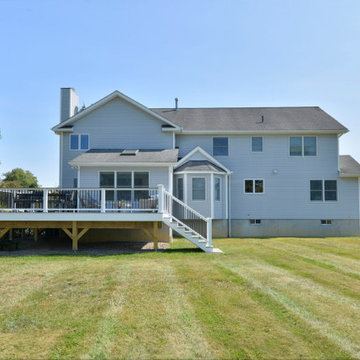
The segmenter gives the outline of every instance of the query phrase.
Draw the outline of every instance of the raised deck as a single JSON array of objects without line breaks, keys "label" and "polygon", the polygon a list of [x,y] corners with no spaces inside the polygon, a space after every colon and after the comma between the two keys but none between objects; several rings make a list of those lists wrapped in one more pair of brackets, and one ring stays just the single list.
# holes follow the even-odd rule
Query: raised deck
[{"label": "raised deck", "polygon": [[212,247],[211,219],[206,218],[164,190],[163,186],[159,184],[158,188],[74,188],[68,189],[52,188],[30,189],[0,189],[0,238],[13,229],[20,228],[33,228],[36,237],[39,228],[55,228],[62,229],[73,241],[73,250],[78,250],[78,240],[90,229],[143,229],[154,241],[154,248],[157,249],[158,239],[158,230],[164,224],[176,231],[206,252],[220,252]]}]

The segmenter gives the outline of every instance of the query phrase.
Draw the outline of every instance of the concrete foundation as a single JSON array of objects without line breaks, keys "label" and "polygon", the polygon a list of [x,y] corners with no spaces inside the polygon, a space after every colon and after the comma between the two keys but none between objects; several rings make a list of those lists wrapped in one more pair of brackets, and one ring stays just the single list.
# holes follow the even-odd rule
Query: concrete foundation
[{"label": "concrete foundation", "polygon": [[[261,225],[251,225],[248,219],[233,219],[231,222],[231,237],[285,237],[289,236],[306,237],[325,237],[348,236],[360,236],[359,220],[353,219],[342,219],[332,220],[332,225],[321,225],[320,219],[312,220],[295,220],[261,219]],[[220,222],[219,227],[225,225]],[[226,232],[224,228],[222,232]],[[218,232],[221,233],[220,229]]]}]

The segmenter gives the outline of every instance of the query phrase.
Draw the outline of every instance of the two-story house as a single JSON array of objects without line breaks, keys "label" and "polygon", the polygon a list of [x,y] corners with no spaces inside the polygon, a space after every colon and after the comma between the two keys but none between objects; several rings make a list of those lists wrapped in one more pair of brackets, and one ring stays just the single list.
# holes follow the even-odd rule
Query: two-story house
[{"label": "two-story house", "polygon": [[51,129],[60,137],[60,188],[108,188],[105,199],[107,208],[136,208],[135,203],[145,199],[149,200],[145,207],[151,207],[151,196],[148,189],[163,185],[166,191],[206,218],[212,218],[213,235],[222,237],[275,236],[338,236],[359,235],[360,200],[360,165],[349,155],[339,157],[339,138],[348,131],[344,126],[318,107],[230,108],[178,108],[176,100],[175,108],[148,108],[118,91],[113,92],[87,108],[79,108],[77,95],[73,88],[62,88],[61,93],[60,123]]}]

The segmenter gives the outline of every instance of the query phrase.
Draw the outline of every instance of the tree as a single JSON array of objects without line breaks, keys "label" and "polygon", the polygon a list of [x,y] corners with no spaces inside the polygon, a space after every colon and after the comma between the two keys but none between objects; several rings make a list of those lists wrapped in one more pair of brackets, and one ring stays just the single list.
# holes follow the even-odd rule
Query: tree
[{"label": "tree", "polygon": [[16,188],[20,187],[31,188],[38,188],[39,186],[37,178],[28,170],[24,170],[20,168],[16,168],[11,171],[4,174],[3,175],[4,177],[0,184],[0,187],[5,188],[16,187]]}]

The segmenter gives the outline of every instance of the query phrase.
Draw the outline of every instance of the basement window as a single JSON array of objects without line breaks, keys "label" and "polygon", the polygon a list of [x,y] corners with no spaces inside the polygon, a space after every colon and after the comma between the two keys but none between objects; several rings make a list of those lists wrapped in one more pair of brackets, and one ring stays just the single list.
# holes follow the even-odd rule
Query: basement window
[{"label": "basement window", "polygon": [[251,225],[261,225],[261,219],[249,219],[250,226]]},{"label": "basement window", "polygon": [[332,225],[332,220],[328,219],[321,219],[321,225]]}]

